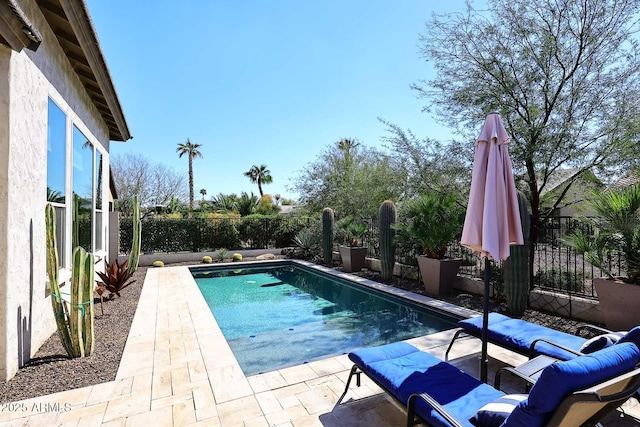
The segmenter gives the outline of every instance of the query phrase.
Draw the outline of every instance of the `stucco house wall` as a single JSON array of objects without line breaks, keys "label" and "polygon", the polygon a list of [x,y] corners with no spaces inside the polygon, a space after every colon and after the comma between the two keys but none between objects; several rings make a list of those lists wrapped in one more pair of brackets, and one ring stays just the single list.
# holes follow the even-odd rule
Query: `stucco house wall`
[{"label": "stucco house wall", "polygon": [[[8,380],[31,358],[46,339],[56,331],[47,280],[44,211],[47,200],[47,165],[48,99],[52,99],[67,115],[67,130],[73,123],[103,154],[104,167],[103,182],[108,182],[108,170],[109,128],[85,88],[35,0],[22,0],[17,3],[32,25],[38,30],[42,40],[37,50],[23,49],[18,51],[0,43],[0,380]],[[102,200],[108,200],[108,186],[104,185]],[[61,272],[61,281],[69,278],[68,269]],[[71,164],[72,150],[67,149],[67,164]],[[105,207],[103,224],[108,227],[108,214]],[[96,268],[101,269],[104,262],[98,262]],[[68,166],[67,180],[72,179]],[[70,233],[66,234],[70,244]]]}]

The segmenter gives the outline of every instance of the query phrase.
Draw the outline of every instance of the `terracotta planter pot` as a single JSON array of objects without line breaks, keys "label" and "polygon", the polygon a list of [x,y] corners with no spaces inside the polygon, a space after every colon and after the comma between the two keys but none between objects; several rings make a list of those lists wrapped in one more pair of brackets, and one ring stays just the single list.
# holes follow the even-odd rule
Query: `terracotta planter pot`
[{"label": "terracotta planter pot", "polygon": [[424,287],[426,292],[431,295],[443,295],[451,292],[455,278],[462,263],[462,259],[453,259],[449,258],[440,260],[426,257],[420,254],[417,258]]},{"label": "terracotta planter pot", "polygon": [[365,265],[365,259],[368,252],[368,247],[360,247],[340,246],[339,250],[343,264],[343,270],[346,272],[356,272],[361,270]]},{"label": "terracotta planter pot", "polygon": [[636,326],[640,325],[640,286],[602,278],[594,278],[593,281],[599,301],[600,310],[603,319],[607,328],[614,331],[628,330]]}]

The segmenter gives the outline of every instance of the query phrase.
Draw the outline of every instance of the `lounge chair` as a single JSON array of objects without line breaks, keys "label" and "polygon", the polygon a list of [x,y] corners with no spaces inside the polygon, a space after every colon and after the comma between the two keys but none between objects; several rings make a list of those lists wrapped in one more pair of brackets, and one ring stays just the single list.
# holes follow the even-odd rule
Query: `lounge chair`
[{"label": "lounge chair", "polygon": [[[540,354],[546,355],[559,360],[569,360],[583,353],[582,348],[586,347],[585,353],[594,351],[612,343],[611,339],[613,332],[593,325],[583,325],[577,328],[575,335],[559,331],[520,319],[516,319],[497,313],[490,313],[488,327],[488,342],[513,351],[531,358]],[[445,353],[445,360],[448,360],[448,355],[455,341],[460,337],[466,335],[481,338],[483,316],[479,316],[462,320],[457,324],[460,328],[454,335]],[[640,347],[640,327],[636,327],[627,333],[621,334],[618,338],[620,343],[631,341]],[[586,332],[601,334],[592,339],[582,335]]]},{"label": "lounge chair", "polygon": [[[452,365],[405,342],[400,342],[383,346],[358,350],[350,353],[349,358],[355,363],[349,375],[343,396],[347,393],[351,380],[355,374],[358,387],[361,373],[365,374],[399,402],[407,407],[407,426],[414,426],[416,418],[433,426],[471,426],[470,418],[477,417],[479,425],[528,426],[577,426],[589,421],[596,420],[617,407],[634,394],[640,385],[640,368],[636,367],[640,358],[640,351],[635,344],[627,343],[609,347],[568,361],[554,363],[546,368],[528,395],[508,395],[470,376]],[[497,404],[502,407],[505,400],[515,400],[512,411],[503,413],[504,424],[490,408]],[[496,424],[481,424],[485,417],[491,419]]]}]

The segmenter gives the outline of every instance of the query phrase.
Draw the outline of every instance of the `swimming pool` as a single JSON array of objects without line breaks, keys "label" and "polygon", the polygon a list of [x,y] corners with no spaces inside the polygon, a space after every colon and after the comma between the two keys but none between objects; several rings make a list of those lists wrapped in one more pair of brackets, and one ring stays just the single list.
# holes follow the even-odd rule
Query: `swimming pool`
[{"label": "swimming pool", "polygon": [[237,268],[191,268],[194,278],[245,375],[250,375],[270,371],[348,352],[357,348],[394,342],[454,328],[458,319],[384,294],[349,281],[297,265],[283,263]]}]

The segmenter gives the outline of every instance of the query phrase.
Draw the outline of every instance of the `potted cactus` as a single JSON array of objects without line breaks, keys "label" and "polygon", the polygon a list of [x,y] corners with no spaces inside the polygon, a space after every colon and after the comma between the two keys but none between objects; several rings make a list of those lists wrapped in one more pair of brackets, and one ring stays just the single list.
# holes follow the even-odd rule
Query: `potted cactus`
[{"label": "potted cactus", "polygon": [[[603,319],[608,328],[614,330],[626,330],[640,324],[640,272],[640,183],[633,186],[600,193],[593,192],[588,202],[596,215],[582,220],[595,232],[589,234],[580,228],[563,240],[584,255],[585,259],[603,273],[606,277],[593,279]],[[621,254],[626,272],[625,276],[616,276],[611,270],[608,261],[613,254]]]},{"label": "potted cactus", "polygon": [[400,224],[396,226],[398,244],[411,246],[417,255],[417,260],[425,291],[432,295],[442,295],[451,291],[456,276],[461,264],[461,259],[453,259],[446,256],[447,247],[452,242],[460,238],[465,212],[462,206],[457,203],[456,194],[451,193],[431,191],[407,203],[399,215],[400,219]]},{"label": "potted cactus", "polygon": [[368,252],[368,248],[363,245],[363,237],[368,231],[368,225],[363,221],[359,221],[351,217],[348,217],[339,222],[339,226],[344,236],[345,243],[339,247],[340,254],[343,264],[343,270],[347,272],[356,272],[361,270],[365,265],[366,256]]}]

